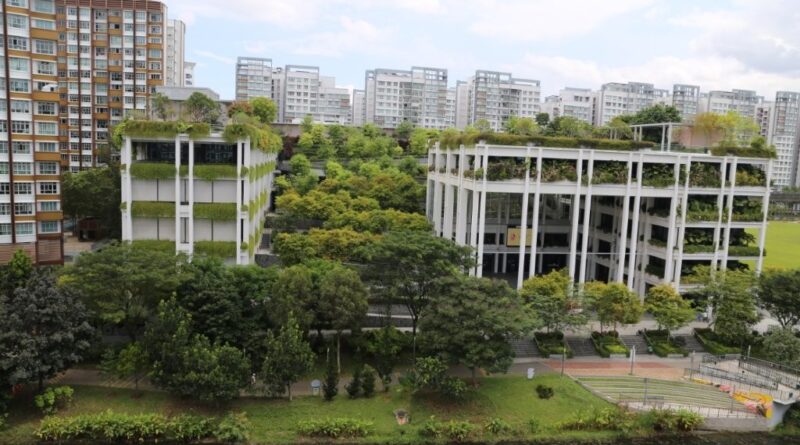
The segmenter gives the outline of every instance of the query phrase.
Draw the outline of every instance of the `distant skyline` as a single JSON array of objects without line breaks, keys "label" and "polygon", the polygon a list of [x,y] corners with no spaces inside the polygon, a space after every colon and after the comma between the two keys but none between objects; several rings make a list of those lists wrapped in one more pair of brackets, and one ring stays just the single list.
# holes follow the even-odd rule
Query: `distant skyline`
[{"label": "distant skyline", "polygon": [[559,2],[536,0],[165,0],[171,17],[187,22],[186,59],[196,62],[196,85],[212,88],[224,98],[234,98],[235,64],[237,56],[270,57],[276,67],[294,64],[319,66],[322,74],[336,77],[337,86],[363,89],[364,70],[376,68],[409,68],[413,65],[448,68],[451,86],[482,69],[512,72],[515,77],[541,80],[543,98],[567,86],[597,89],[602,83],[636,81],[653,83],[658,88],[671,88],[674,83],[698,84],[702,90],[753,89],[771,101],[777,90],[800,91],[800,8],[795,0],[726,0],[701,2],[686,0],[563,0]]}]

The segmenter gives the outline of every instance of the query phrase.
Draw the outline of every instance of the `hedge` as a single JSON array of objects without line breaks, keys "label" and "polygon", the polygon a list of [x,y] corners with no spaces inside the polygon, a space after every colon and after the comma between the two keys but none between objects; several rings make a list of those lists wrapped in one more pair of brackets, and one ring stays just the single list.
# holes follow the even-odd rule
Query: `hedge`
[{"label": "hedge", "polygon": [[193,214],[196,219],[206,219],[228,221],[236,220],[236,203],[194,203],[194,207]]},{"label": "hedge", "polygon": [[226,164],[195,164],[194,167],[193,174],[195,178],[209,181],[213,181],[222,178],[237,178],[236,165]]},{"label": "hedge", "polygon": [[[86,414],[70,417],[45,417],[34,434],[41,442],[53,442],[78,441],[92,443],[102,442],[107,443],[138,443],[147,442],[198,443],[212,440],[231,443],[231,438],[238,442],[246,439],[246,432],[249,426],[244,416],[229,415],[222,420],[192,415],[181,415],[169,418],[161,414],[121,414],[108,410],[97,414]],[[238,435],[231,436],[231,425],[233,421],[233,430],[241,431]]]},{"label": "hedge", "polygon": [[265,163],[259,164],[249,169],[247,174],[251,182],[259,179],[275,170],[276,166],[276,161],[270,161]]},{"label": "hedge", "polygon": [[660,357],[666,357],[670,354],[680,354],[685,357],[688,356],[688,351],[673,341],[669,336],[669,332],[665,330],[643,330],[643,336],[646,342],[656,355]]},{"label": "hedge", "polygon": [[622,354],[629,356],[630,352],[628,348],[619,340],[617,331],[613,331],[601,333],[596,331],[591,334],[592,342],[596,350],[601,357],[608,358],[613,354]]},{"label": "hedge", "polygon": [[554,354],[562,354],[566,351],[566,358],[573,358],[573,353],[572,351],[563,339],[564,335],[559,331],[554,332],[536,332],[534,335],[534,339],[541,356],[546,358]]},{"label": "hedge", "polygon": [[169,253],[174,254],[176,250],[175,245],[175,241],[167,240],[136,240],[132,241],[132,246],[139,248],[150,250],[159,251],[165,253]]},{"label": "hedge", "polygon": [[462,133],[452,136],[442,134],[441,146],[446,149],[452,149],[459,148],[462,144],[466,146],[473,146],[482,140],[488,144],[522,146],[528,145],[561,148],[589,148],[628,151],[655,147],[654,143],[647,141],[614,140],[610,139],[589,138],[556,137],[515,135],[504,133],[485,132],[487,133]]},{"label": "hedge", "polygon": [[694,328],[694,336],[707,352],[719,356],[729,354],[737,354],[741,353],[741,348],[737,346],[732,346],[724,344],[712,330],[707,328]]},{"label": "hedge", "polygon": [[[210,136],[210,126],[206,123],[189,123],[181,121],[163,121],[141,120],[127,120],[117,125],[119,133],[126,136],[144,138],[173,138],[180,134],[186,134],[192,139],[198,139]],[[116,143],[121,143],[121,141],[113,141]]]},{"label": "hedge", "polygon": [[133,217],[154,218],[175,218],[175,204],[171,202],[137,201],[133,201],[131,207],[131,213]]},{"label": "hedge", "polygon": [[194,254],[199,255],[212,256],[222,258],[232,258],[236,256],[236,241],[195,241],[194,246]]},{"label": "hedge", "polygon": [[343,418],[303,421],[298,423],[298,431],[300,435],[308,437],[317,437],[334,439],[341,438],[356,438],[368,436],[373,428],[372,422],[362,421],[357,419]]},{"label": "hedge", "polygon": [[[175,167],[173,163],[146,162],[138,161],[131,164],[130,173],[133,178],[152,180],[167,179],[171,179],[175,177]],[[182,176],[186,175],[188,172],[188,166],[182,165],[180,167],[180,172]]]},{"label": "hedge", "polygon": [[766,149],[747,147],[735,147],[723,146],[721,147],[714,147],[710,149],[712,155],[717,156],[733,156],[757,158],[776,158],[778,153],[773,149]]}]

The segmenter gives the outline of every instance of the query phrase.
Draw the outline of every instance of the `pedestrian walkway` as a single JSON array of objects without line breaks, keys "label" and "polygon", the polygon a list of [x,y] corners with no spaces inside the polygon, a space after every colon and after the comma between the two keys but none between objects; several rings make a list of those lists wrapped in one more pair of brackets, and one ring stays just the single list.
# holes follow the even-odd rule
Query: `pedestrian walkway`
[{"label": "pedestrian walkway", "polygon": [[565,339],[567,344],[572,351],[574,357],[581,357],[598,356],[597,352],[590,338],[588,337],[567,336]]},{"label": "pedestrian walkway", "polygon": [[643,336],[636,334],[638,335],[620,335],[620,340],[630,349],[635,348],[637,354],[649,354],[649,348],[646,341]]}]

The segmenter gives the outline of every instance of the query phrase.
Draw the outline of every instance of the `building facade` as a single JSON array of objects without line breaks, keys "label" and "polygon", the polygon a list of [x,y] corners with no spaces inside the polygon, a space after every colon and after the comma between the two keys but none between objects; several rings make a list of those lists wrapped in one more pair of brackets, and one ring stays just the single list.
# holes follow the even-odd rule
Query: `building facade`
[{"label": "building facade", "polygon": [[[485,145],[480,142],[474,146],[445,150],[437,147],[430,151],[426,209],[436,235],[473,248],[478,265],[469,272],[474,275],[505,277],[520,286],[527,277],[565,268],[576,283],[594,280],[622,282],[643,296],[649,287],[666,281],[685,291],[697,283],[693,268],[704,264],[719,268],[737,267],[744,261],[754,261],[757,271],[762,269],[773,161],[766,159],[727,157],[671,152],[599,150]],[[752,244],[746,230],[757,231],[757,241]]]},{"label": "building facade", "polygon": [[245,57],[238,57],[236,68],[236,100],[241,100],[246,101],[258,97],[274,98],[273,85],[273,75],[272,60],[267,58]]},{"label": "building facade", "polygon": [[798,169],[798,151],[800,147],[800,93],[796,92],[778,91],[775,100],[771,115],[768,136],[768,143],[775,146],[777,156],[775,168],[774,183],[776,187],[792,187],[800,184],[800,179]]},{"label": "building facade", "polygon": [[626,83],[605,83],[597,94],[597,101],[595,109],[594,126],[607,126],[616,116],[634,114],[657,103],[663,103],[667,102],[668,91],[657,89],[652,84],[637,82],[630,82]]},{"label": "building facade", "polygon": [[540,99],[541,93],[540,82],[536,80],[514,78],[510,73],[479,70],[469,79],[469,125],[481,120],[486,120],[494,131],[502,130],[506,122],[510,116],[525,117],[534,117],[540,110]]},{"label": "building facade", "polygon": [[365,91],[356,89],[357,90],[353,90],[352,101],[352,105],[351,122],[353,126],[363,126],[366,120],[365,111],[365,99],[366,101]]},{"label": "building facade", "polygon": [[351,110],[350,93],[347,89],[335,87],[335,78],[327,76],[320,76],[319,67],[294,65],[287,65],[283,71],[280,78],[282,97],[280,102],[282,112],[279,112],[280,123],[300,123],[307,115],[311,115],[313,120],[320,123],[346,125],[350,123]]},{"label": "building facade", "polygon": [[676,84],[673,86],[672,97],[672,104],[680,113],[683,121],[688,122],[692,121],[698,112],[698,107],[700,96],[700,86],[681,84]]},{"label": "building facade", "polygon": [[756,107],[763,99],[755,91],[749,90],[739,90],[735,89],[731,91],[712,91],[702,94],[699,106],[699,112],[711,112],[719,114],[725,114],[730,111],[734,111],[745,117],[755,119],[755,113]]},{"label": "building facade", "polygon": [[3,8],[3,53],[4,61],[1,122],[0,127],[0,264],[5,263],[16,250],[24,250],[38,265],[63,263],[62,219],[60,174],[65,171],[77,171],[102,164],[110,150],[110,128],[132,112],[145,112],[148,96],[164,81],[165,59],[166,7],[158,1],[108,0],[17,0],[6,2]]},{"label": "building facade", "polygon": [[168,86],[185,86],[185,40],[186,26],[183,21],[175,19],[168,19],[165,40],[165,80],[164,84]]},{"label": "building facade", "polygon": [[183,86],[187,87],[191,87],[195,86],[195,82],[194,71],[196,64],[195,62],[185,61],[184,64],[184,71],[183,75],[184,79],[184,83]]},{"label": "building facade", "polygon": [[255,254],[260,249],[264,216],[269,205],[276,159],[276,155],[255,149],[247,139],[228,144],[220,134],[213,134],[205,138],[191,139],[186,135],[179,135],[174,138],[125,138],[121,155],[123,168],[121,173],[122,227],[122,240],[137,243],[174,246],[176,252],[190,255],[212,255],[224,258],[228,263],[253,264]]},{"label": "building facade", "polygon": [[366,122],[384,128],[394,128],[402,122],[407,121],[418,127],[440,129],[448,128],[448,73],[446,69],[426,67],[413,67],[409,70],[389,69],[377,69],[365,71],[365,114]]}]

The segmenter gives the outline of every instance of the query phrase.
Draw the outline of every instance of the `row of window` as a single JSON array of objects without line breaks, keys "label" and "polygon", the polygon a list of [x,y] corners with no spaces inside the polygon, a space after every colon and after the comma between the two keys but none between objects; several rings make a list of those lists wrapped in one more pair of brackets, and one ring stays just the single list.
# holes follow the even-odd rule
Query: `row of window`
[{"label": "row of window", "polygon": [[[35,122],[35,135],[52,136],[58,136],[58,122]],[[11,120],[11,132],[15,134],[31,134],[31,121],[23,121]],[[8,131],[7,121],[0,121],[0,133],[4,133]]]},{"label": "row of window", "polygon": [[[34,106],[35,114],[39,115],[54,116],[58,114],[58,104],[54,102],[33,102]],[[31,113],[31,106],[32,102],[30,100],[10,99],[11,112],[16,113]],[[7,102],[0,100],[0,113],[5,113],[7,110]]]},{"label": "row of window", "polygon": [[[60,201],[40,201],[36,203],[39,212],[51,212],[60,211]],[[21,216],[32,215],[34,210],[34,203],[15,203],[14,208],[14,215]],[[0,216],[9,216],[11,213],[11,203],[0,203]]]},{"label": "row of window", "polygon": [[[37,194],[42,195],[55,195],[59,193],[59,182],[37,182],[38,186],[38,190]],[[15,195],[29,195],[33,194],[33,183],[29,182],[14,182],[13,187]],[[6,183],[0,183],[0,195],[10,195],[11,187],[10,183],[4,182]]]},{"label": "row of window", "polygon": [[[32,141],[12,141],[12,154],[31,154]],[[36,151],[41,152],[57,152],[57,142],[48,142],[40,141],[36,143]],[[8,141],[0,141],[0,154],[6,154],[9,152],[8,147]]]},{"label": "row of window", "polygon": [[[39,233],[59,233],[60,229],[60,223],[57,221],[41,221],[39,224]],[[32,222],[22,222],[20,223],[16,223],[16,236],[34,235],[35,224]],[[8,236],[12,235],[11,224],[9,223],[2,223],[0,226],[0,236]]]},{"label": "row of window", "polygon": [[[36,162],[37,174],[44,175],[55,175],[59,174],[59,163],[50,161],[39,161],[41,162]],[[33,167],[34,163],[30,162],[13,162],[13,173],[16,175],[29,175],[33,174]],[[5,175],[9,174],[9,162],[0,162],[0,175]]]}]

